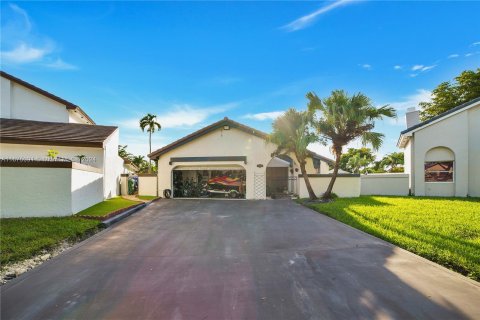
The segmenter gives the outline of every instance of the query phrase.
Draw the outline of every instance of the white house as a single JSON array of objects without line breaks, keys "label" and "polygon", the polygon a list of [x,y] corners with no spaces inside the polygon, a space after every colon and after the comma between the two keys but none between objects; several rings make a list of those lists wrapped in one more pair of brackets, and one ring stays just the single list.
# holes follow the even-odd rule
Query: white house
[{"label": "white house", "polygon": [[409,173],[409,184],[411,192],[418,196],[456,196],[460,197],[471,196],[480,196],[480,97],[469,102],[456,107],[425,122],[419,122],[419,111],[412,110],[407,111],[407,129],[401,132],[397,146],[405,149],[405,173]]},{"label": "white house", "polygon": [[[32,216],[58,216],[71,215],[105,199],[119,194],[120,175],[124,170],[124,161],[118,155],[118,147],[119,131],[117,127],[96,125],[92,119],[78,106],[11,75],[1,71],[0,146],[0,173],[1,187],[0,212],[3,217]],[[47,154],[50,149],[59,154],[54,162]]]},{"label": "white house", "polygon": [[[165,190],[172,192],[174,197],[190,196],[182,191],[187,184],[200,185],[203,189],[203,196],[238,197],[249,199],[264,199],[269,195],[287,192],[297,193],[304,197],[308,196],[300,171],[298,162],[293,154],[274,156],[277,146],[266,141],[267,134],[227,118],[223,119],[184,137],[151,153],[149,157],[158,163],[158,190],[161,196],[164,195]],[[334,161],[310,151],[310,156],[307,160],[306,168],[317,196],[324,192],[331,175],[328,174],[329,166]],[[358,175],[347,174],[337,180],[338,192],[350,192],[353,187],[353,192],[359,194],[360,187]],[[352,176],[356,177],[353,184],[342,181]]]}]

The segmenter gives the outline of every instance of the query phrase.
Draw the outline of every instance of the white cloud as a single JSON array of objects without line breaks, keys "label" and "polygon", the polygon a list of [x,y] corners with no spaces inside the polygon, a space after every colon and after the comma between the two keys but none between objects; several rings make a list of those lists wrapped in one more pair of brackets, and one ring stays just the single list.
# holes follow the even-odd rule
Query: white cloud
[{"label": "white cloud", "polygon": [[420,73],[429,71],[430,70],[436,67],[438,65],[432,65],[428,66],[422,65],[415,65],[410,69],[413,71],[417,71],[416,73],[412,73],[411,72],[410,77],[415,77],[419,75]]},{"label": "white cloud", "polygon": [[339,7],[356,2],[360,2],[361,1],[347,0],[338,0],[334,2],[315,11],[311,13],[301,17],[285,25],[281,28],[289,32],[297,31],[305,28],[312,24],[319,16]]},{"label": "white cloud", "polygon": [[[63,61],[56,53],[58,50],[54,42],[47,37],[40,34],[35,30],[34,25],[27,12],[16,4],[10,4],[9,9],[2,11],[2,18],[7,22],[2,22],[2,31],[0,56],[3,63],[8,65],[37,64],[35,65],[60,70],[73,70],[77,67]],[[7,18],[3,18],[4,13]]]},{"label": "white cloud", "polygon": [[465,53],[465,57],[468,57],[476,55],[480,53],[480,51],[476,51],[478,52],[470,52],[466,54]]},{"label": "white cloud", "polygon": [[60,58],[56,58],[58,59],[52,62],[44,64],[46,66],[53,69],[62,70],[75,70],[79,68],[76,66],[65,62],[61,59]]},{"label": "white cloud", "polygon": [[282,115],[283,113],[284,115],[284,111],[271,111],[273,112],[268,112],[252,114],[248,114],[242,117],[248,119],[261,121],[268,120],[273,120]]},{"label": "white cloud", "polygon": [[448,56],[448,59],[457,58],[459,57],[459,54],[452,54]]},{"label": "white cloud", "polygon": [[407,109],[411,107],[416,107],[421,102],[427,102],[431,100],[431,91],[424,89],[418,89],[415,93],[405,97],[403,100],[386,103],[389,105],[394,108],[398,111],[402,111]]},{"label": "white cloud", "polygon": [[34,62],[42,60],[51,50],[47,48],[36,48],[29,45],[23,42],[13,49],[9,51],[1,51],[0,55],[3,61],[13,63],[21,64]]},{"label": "white cloud", "polygon": [[396,70],[401,70],[402,68],[403,67],[399,65],[395,65],[393,68]]},{"label": "white cloud", "polygon": [[479,46],[480,45],[480,41],[472,43],[472,46]]},{"label": "white cloud", "polygon": [[[221,105],[203,108],[197,107],[187,104],[176,104],[170,107],[171,111],[161,114],[157,114],[157,121],[162,125],[162,129],[171,128],[191,127],[201,123],[209,117],[226,111],[236,106],[238,103],[229,103]],[[122,120],[118,121],[118,124],[126,128],[134,129],[139,129],[139,118]]]},{"label": "white cloud", "polygon": [[370,70],[372,69],[372,66],[369,64],[360,64],[359,66],[363,68],[363,69]]}]

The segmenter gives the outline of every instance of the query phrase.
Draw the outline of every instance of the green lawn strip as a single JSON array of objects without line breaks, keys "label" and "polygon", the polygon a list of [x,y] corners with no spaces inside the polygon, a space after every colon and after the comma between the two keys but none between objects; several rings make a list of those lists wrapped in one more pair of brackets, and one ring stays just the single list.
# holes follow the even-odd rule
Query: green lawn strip
[{"label": "green lawn strip", "polygon": [[143,195],[145,196],[137,196],[138,199],[139,197],[139,199],[148,201],[153,200],[159,198],[156,196],[147,196]]},{"label": "green lawn strip", "polygon": [[134,201],[126,199],[119,197],[115,197],[117,198],[112,198],[99,203],[92,206],[77,213],[76,215],[79,216],[102,217],[108,216],[111,213],[123,209],[142,203],[138,201]]},{"label": "green lawn strip", "polygon": [[96,232],[100,228],[99,221],[82,219],[74,217],[47,217],[45,218],[4,218],[0,219],[0,254],[2,267],[6,263],[11,262],[15,262],[30,258],[35,255],[46,249],[51,249],[55,247],[65,240],[72,241],[82,239]]},{"label": "green lawn strip", "polygon": [[470,277],[478,281],[480,280],[480,198],[444,198],[410,197],[363,196],[358,198],[340,198],[330,203],[319,203],[311,204],[303,202],[308,206],[313,209],[349,225],[378,237]]}]

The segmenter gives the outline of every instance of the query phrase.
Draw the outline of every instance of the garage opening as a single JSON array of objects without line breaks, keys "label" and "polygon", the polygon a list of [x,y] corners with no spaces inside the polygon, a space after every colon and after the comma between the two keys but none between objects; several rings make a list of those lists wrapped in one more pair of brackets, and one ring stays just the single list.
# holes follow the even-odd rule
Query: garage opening
[{"label": "garage opening", "polygon": [[223,167],[219,166],[213,167],[195,167],[179,166],[173,170],[172,177],[172,190],[174,198],[216,198],[239,199],[244,199],[246,194],[246,172],[244,168],[240,166]]}]

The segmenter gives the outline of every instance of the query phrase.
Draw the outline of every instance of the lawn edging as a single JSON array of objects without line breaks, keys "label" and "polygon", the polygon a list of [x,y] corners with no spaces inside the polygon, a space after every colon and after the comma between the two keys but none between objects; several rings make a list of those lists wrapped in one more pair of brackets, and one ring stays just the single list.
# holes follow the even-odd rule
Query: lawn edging
[{"label": "lawn edging", "polygon": [[[147,206],[150,203],[139,203],[141,204],[131,206],[127,208],[121,209],[108,215],[101,223],[104,227],[108,227],[122,220]],[[99,217],[95,217],[93,218],[97,218]]]}]

